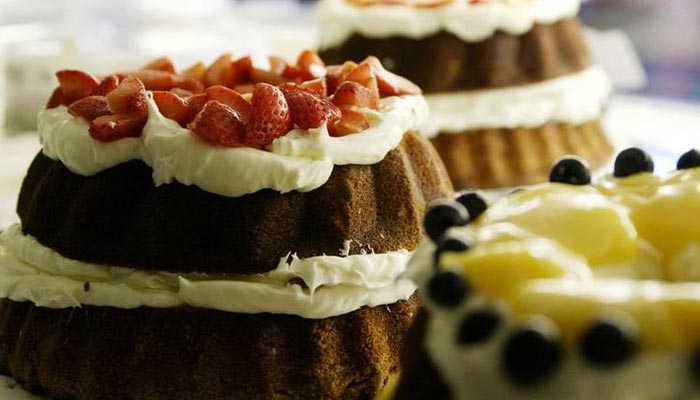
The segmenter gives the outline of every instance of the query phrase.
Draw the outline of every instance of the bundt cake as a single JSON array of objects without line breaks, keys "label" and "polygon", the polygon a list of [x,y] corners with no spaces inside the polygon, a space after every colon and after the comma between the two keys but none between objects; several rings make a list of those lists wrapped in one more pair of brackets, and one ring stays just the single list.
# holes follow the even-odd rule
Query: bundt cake
[{"label": "bundt cake", "polygon": [[397,399],[561,399],[593,400],[700,399],[700,287],[698,271],[700,236],[700,153],[692,149],[678,160],[678,170],[662,176],[653,175],[654,163],[647,153],[634,147],[618,154],[613,173],[593,182],[587,164],[577,157],[564,158],[555,164],[550,175],[550,182],[520,190],[486,208],[486,202],[476,193],[467,193],[452,201],[440,202],[428,210],[424,224],[433,241],[420,247],[413,259],[425,300],[408,339],[402,362],[404,372],[392,398]]},{"label": "bundt cake", "polygon": [[321,56],[330,61],[359,60],[374,54],[391,70],[412,80],[424,90],[432,113],[429,121],[422,129],[439,151],[456,188],[494,188],[545,181],[552,162],[564,154],[576,154],[588,159],[594,168],[602,165],[611,154],[612,148],[601,127],[600,117],[610,91],[610,84],[603,72],[591,62],[577,15],[581,0],[321,0],[319,9],[320,27],[319,44]]},{"label": "bundt cake", "polygon": [[413,281],[404,278],[408,259],[422,237],[422,218],[427,202],[450,195],[453,189],[440,159],[428,140],[414,133],[428,109],[416,85],[385,70],[375,59],[329,67],[312,51],[304,51],[295,64],[273,57],[261,60],[223,55],[208,67],[200,63],[178,73],[170,60],[162,57],[140,70],[114,74],[100,79],[79,70],[58,71],[59,86],[37,119],[42,150],[32,162],[22,186],[17,209],[21,223],[4,229],[0,237],[0,369],[30,391],[58,399],[371,399],[399,370],[399,352],[418,305]]}]

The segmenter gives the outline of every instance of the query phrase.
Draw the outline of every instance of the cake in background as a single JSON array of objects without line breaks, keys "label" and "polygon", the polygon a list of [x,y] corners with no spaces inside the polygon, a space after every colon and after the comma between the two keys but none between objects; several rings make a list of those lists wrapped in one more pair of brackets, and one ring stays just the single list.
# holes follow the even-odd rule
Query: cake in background
[{"label": "cake in background", "polygon": [[29,390],[58,399],[270,399],[285,398],[364,399],[374,397],[399,370],[399,353],[418,304],[414,282],[403,277],[409,257],[422,238],[422,219],[427,203],[452,193],[449,177],[430,142],[414,132],[427,116],[427,105],[414,84],[385,70],[376,60],[328,67],[313,51],[304,51],[295,64],[273,57],[257,60],[224,54],[209,66],[199,63],[179,72],[168,58],[158,59],[143,68],[97,78],[80,70],[60,70],[56,75],[60,84],[37,119],[42,150],[35,158],[22,185],[17,208],[21,222],[2,231],[0,243],[0,370]]},{"label": "cake in background", "polygon": [[653,159],[636,147],[621,152],[615,161],[614,172],[592,182],[587,164],[577,157],[561,159],[552,169],[549,183],[531,186],[489,205],[476,193],[468,193],[430,208],[424,223],[432,241],[419,247],[412,261],[425,299],[402,356],[403,374],[395,393],[386,395],[395,399],[514,399],[639,400],[700,398],[700,285],[697,266],[700,247],[700,153],[692,149],[678,158],[677,171],[655,176]]},{"label": "cake in background", "polygon": [[422,131],[432,138],[457,188],[485,188],[504,187],[545,181],[553,160],[565,154],[577,154],[589,160],[594,169],[606,162],[613,150],[601,126],[600,118],[612,87],[602,70],[591,63],[577,14],[581,0],[495,0],[479,1],[457,0],[321,0],[319,7],[320,28],[319,47],[323,57],[334,62],[363,59],[368,55],[376,55],[387,68],[412,80],[424,90],[431,109],[431,118]]}]

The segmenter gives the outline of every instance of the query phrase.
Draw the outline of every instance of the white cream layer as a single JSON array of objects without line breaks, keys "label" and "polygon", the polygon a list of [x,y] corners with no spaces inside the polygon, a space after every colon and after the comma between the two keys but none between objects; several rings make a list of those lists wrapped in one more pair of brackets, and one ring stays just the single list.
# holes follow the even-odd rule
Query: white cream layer
[{"label": "white cream layer", "polygon": [[455,35],[466,42],[480,42],[492,36],[496,31],[502,31],[512,35],[520,35],[530,31],[535,24],[550,24],[577,15],[580,7],[580,0],[498,0],[477,4],[471,4],[465,0],[457,0],[443,6],[419,8],[391,5],[381,5],[361,7],[344,0],[321,0],[318,11],[320,22],[319,45],[322,50],[340,45],[355,33],[371,38],[384,38],[394,36],[400,36],[417,39],[433,35],[441,31],[446,31]]},{"label": "white cream layer", "polygon": [[611,81],[600,67],[592,66],[581,72],[539,83],[508,88],[433,94],[425,96],[431,111],[428,121],[420,131],[431,138],[439,133],[455,133],[473,130],[495,128],[537,127],[550,122],[566,123],[576,125],[591,121],[599,118],[612,91]]},{"label": "white cream layer", "polygon": [[206,191],[234,198],[268,188],[283,193],[294,191],[307,192],[322,186],[329,178],[335,165],[357,164],[370,165],[382,161],[387,153],[398,146],[407,131],[415,130],[426,121],[428,108],[422,96],[393,97],[382,99],[379,112],[364,109],[370,120],[371,128],[359,133],[342,137],[331,137],[325,125],[309,131],[295,129],[285,136],[276,140],[266,151],[246,147],[236,148],[219,147],[206,142],[188,130],[162,115],[149,94],[148,99],[148,121],[140,138],[127,138],[108,143],[98,141],[89,137],[87,120],[70,116],[65,107],[43,110],[38,114],[38,128],[43,151],[47,157],[60,161],[73,172],[80,175],[90,176],[130,160],[142,160],[153,169],[153,178],[156,186],[177,181],[186,185],[195,185]]},{"label": "white cream layer", "polygon": [[[281,259],[276,269],[263,274],[249,275],[208,276],[199,274],[180,275],[166,272],[146,271],[92,264],[69,259],[38,243],[35,238],[23,234],[19,225],[12,225],[0,235],[0,298],[8,298],[15,301],[30,301],[39,306],[51,308],[64,308],[88,305],[133,308],[144,306],[162,308],[186,305],[239,313],[265,313],[290,314],[312,319],[319,319],[346,314],[364,306],[373,307],[408,299],[417,287],[412,281],[401,276],[405,271],[411,253],[405,250],[380,254],[366,254],[345,256],[321,256],[302,259],[292,256],[290,262],[285,258]],[[296,278],[301,279],[308,288],[289,282]]]}]

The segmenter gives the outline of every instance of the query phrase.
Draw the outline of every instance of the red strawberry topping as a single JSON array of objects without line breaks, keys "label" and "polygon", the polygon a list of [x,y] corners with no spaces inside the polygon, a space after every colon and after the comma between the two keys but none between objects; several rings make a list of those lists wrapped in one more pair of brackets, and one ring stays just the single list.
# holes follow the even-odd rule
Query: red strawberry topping
[{"label": "red strawberry topping", "polygon": [[230,107],[238,113],[241,120],[245,123],[247,123],[249,119],[251,111],[251,104],[239,93],[233,90],[220,85],[208,87],[205,92],[208,96],[209,99],[218,101]]},{"label": "red strawberry topping", "polygon": [[332,102],[338,106],[352,106],[368,108],[377,110],[379,107],[379,98],[378,94],[356,82],[350,81],[345,81],[336,89]]},{"label": "red strawberry topping", "polygon": [[383,96],[393,96],[409,94],[412,95],[423,93],[419,87],[409,80],[386,70],[379,60],[375,56],[370,56],[362,63],[368,63],[376,77],[380,93]]},{"label": "red strawberry topping", "polygon": [[154,101],[158,107],[159,111],[166,117],[179,122],[181,120],[188,114],[188,108],[186,100],[174,93],[169,91],[153,91],[152,93]]},{"label": "red strawberry topping", "polygon": [[277,87],[264,83],[260,83],[255,85],[251,101],[252,109],[250,120],[247,127],[246,138],[246,143],[257,146],[265,146],[270,144],[277,138],[284,135],[290,130],[292,123],[288,104],[282,92]]},{"label": "red strawberry topping", "polygon": [[55,73],[58,79],[65,99],[65,103],[69,104],[84,97],[88,96],[99,86],[99,82],[91,75],[79,70],[62,70]]},{"label": "red strawberry topping", "polygon": [[173,62],[167,57],[161,57],[152,61],[142,68],[146,70],[155,70],[167,72],[173,74],[175,73],[175,67]]},{"label": "red strawberry topping", "polygon": [[96,118],[90,123],[89,132],[90,136],[95,139],[104,142],[110,142],[129,137],[137,137],[141,135],[143,127],[147,120],[141,115],[136,113],[126,114],[107,115]]},{"label": "red strawberry topping", "polygon": [[292,121],[298,128],[306,130],[320,127],[324,123],[331,125],[335,124],[340,119],[341,115],[340,110],[332,103],[327,99],[320,97],[308,89],[299,86],[295,87],[287,86],[283,91],[285,97],[288,103],[291,115]]},{"label": "red strawberry topping", "polygon": [[209,142],[226,147],[237,147],[245,145],[246,128],[237,112],[230,107],[216,100],[209,100],[194,121],[188,126],[194,133]]},{"label": "red strawberry topping", "polygon": [[146,115],[146,90],[143,83],[135,77],[130,76],[124,79],[118,86],[118,87],[107,95],[107,101],[112,112],[116,114],[127,114],[134,113]]},{"label": "red strawberry topping", "polygon": [[66,98],[61,87],[55,88],[46,104],[46,109],[50,109],[55,108],[61,105],[66,105]]},{"label": "red strawberry topping", "polygon": [[68,111],[72,116],[81,117],[89,121],[104,115],[110,115],[111,113],[105,96],[88,96],[73,103],[68,107]]},{"label": "red strawberry topping", "polygon": [[356,133],[366,129],[370,126],[368,119],[364,114],[349,107],[342,107],[341,110],[342,115],[340,121],[333,125],[329,125],[329,132],[331,136],[338,137]]},{"label": "red strawberry topping", "polygon": [[120,76],[116,75],[111,75],[103,79],[100,83],[97,88],[94,89],[91,94],[94,95],[105,96],[115,89],[116,89],[120,82]]}]

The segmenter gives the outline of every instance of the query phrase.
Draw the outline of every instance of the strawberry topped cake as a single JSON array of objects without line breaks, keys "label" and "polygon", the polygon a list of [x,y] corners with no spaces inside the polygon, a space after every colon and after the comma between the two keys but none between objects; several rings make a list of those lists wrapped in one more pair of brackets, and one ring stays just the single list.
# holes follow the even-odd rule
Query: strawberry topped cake
[{"label": "strawberry topped cake", "polygon": [[595,169],[611,156],[612,148],[601,127],[600,118],[611,90],[609,81],[601,69],[592,64],[577,15],[581,0],[321,0],[319,7],[320,28],[319,43],[321,55],[332,62],[349,59],[357,61],[374,54],[389,69],[412,80],[425,91],[432,115],[421,131],[430,137],[444,160],[455,186],[487,188],[509,186],[545,181],[551,162],[565,154],[575,154],[588,158]]},{"label": "strawberry topped cake", "polygon": [[42,151],[34,159],[22,185],[17,208],[21,222],[0,233],[0,372],[13,377],[26,389],[58,399],[209,399],[304,398],[349,399],[372,398],[399,370],[398,353],[417,306],[414,283],[404,277],[408,258],[422,237],[422,216],[428,202],[451,194],[452,186],[434,148],[415,131],[427,118],[427,106],[415,84],[386,70],[375,57],[328,67],[313,51],[304,51],[294,64],[272,56],[261,60],[223,55],[209,66],[199,63],[180,72],[164,57],[143,68],[98,78],[76,69],[57,72],[59,86],[37,118]]}]

